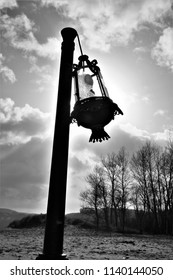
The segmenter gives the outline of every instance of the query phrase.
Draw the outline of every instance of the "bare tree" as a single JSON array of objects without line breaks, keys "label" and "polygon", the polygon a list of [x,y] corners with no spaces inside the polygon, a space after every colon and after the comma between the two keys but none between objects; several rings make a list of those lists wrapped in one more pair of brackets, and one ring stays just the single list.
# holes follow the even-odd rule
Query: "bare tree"
[{"label": "bare tree", "polygon": [[151,213],[152,206],[151,199],[151,191],[149,186],[148,169],[148,156],[146,152],[146,145],[144,145],[134,153],[131,159],[131,167],[133,186],[133,191],[132,196],[135,195],[136,197],[135,201],[136,215],[137,219],[139,223],[141,233],[143,230],[143,226],[142,224],[145,213]]},{"label": "bare tree", "polygon": [[110,208],[110,219],[111,225],[113,222],[113,211],[114,213],[116,227],[118,222],[117,215],[118,217],[117,211],[118,205],[119,203],[117,189],[117,169],[118,171],[117,155],[114,153],[110,153],[112,154],[108,154],[104,157],[102,157],[101,162],[105,172],[106,181],[108,186],[109,186],[110,192],[109,190],[110,198],[109,206]]},{"label": "bare tree", "polygon": [[141,190],[139,186],[134,184],[131,187],[131,193],[130,191],[129,201],[131,205],[133,205],[135,211],[137,226],[139,229],[139,231],[142,235],[143,231],[143,220],[145,213],[143,210],[143,203],[141,197]]},{"label": "bare tree", "polygon": [[118,189],[120,201],[120,208],[122,224],[122,230],[124,233],[125,224],[125,220],[127,205],[128,197],[128,193],[130,185],[130,175],[129,164],[128,155],[124,147],[122,147],[118,153],[117,156],[117,162],[118,166],[117,175]]},{"label": "bare tree", "polygon": [[154,217],[153,231],[156,233],[160,231],[162,220],[162,214],[165,201],[165,188],[167,188],[167,177],[165,167],[166,159],[164,153],[161,153],[161,148],[154,143],[147,141],[137,152],[133,154],[131,161],[131,169],[136,190],[136,192],[138,195],[138,205],[141,200],[142,209],[144,214],[147,213],[147,215]]},{"label": "bare tree", "polygon": [[171,141],[169,141],[167,145],[163,154],[162,155],[162,162],[161,166],[162,178],[162,194],[164,203],[164,207],[163,209],[164,211],[165,233],[169,233],[173,234],[173,142]]},{"label": "bare tree", "polygon": [[92,172],[86,177],[86,181],[89,185],[89,188],[86,190],[80,193],[80,197],[86,207],[93,208],[95,212],[97,228],[99,227],[99,211],[100,209],[104,209],[106,223],[107,225],[107,221],[108,221],[106,212],[107,210],[107,194],[106,189],[104,183],[104,178],[102,172],[102,170],[97,164],[94,168],[93,172]]},{"label": "bare tree", "polygon": [[125,228],[127,211],[128,205],[133,205],[136,215],[136,219],[140,232],[152,230],[155,233],[159,233],[173,234],[173,142],[171,139],[164,149],[149,141],[145,142],[141,148],[134,152],[129,162],[129,157],[124,147],[121,148],[118,153],[112,153],[102,157],[99,165],[96,165],[92,173],[87,176],[86,180],[90,187],[85,191],[81,193],[81,199],[85,205],[93,209],[94,209],[98,227],[99,225],[99,220],[103,215],[107,228],[109,228],[109,223],[114,224],[114,222],[117,227],[120,223],[123,232]]},{"label": "bare tree", "polygon": [[152,208],[151,208],[154,215],[154,231],[155,233],[159,232],[159,228],[158,211],[158,184],[157,175],[156,170],[157,172],[156,161],[157,155],[159,151],[158,150],[158,146],[157,148],[156,144],[151,144],[151,142],[147,142],[144,147],[146,152],[148,164],[148,185],[151,195],[152,205],[151,203]]},{"label": "bare tree", "polygon": [[128,164],[128,155],[124,147],[122,147],[118,153],[118,154],[114,153],[108,154],[104,157],[103,157],[101,161],[105,171],[106,181],[110,191],[110,220],[112,224],[113,222],[113,211],[114,213],[116,226],[118,226],[118,212],[120,213],[119,217],[121,221],[122,226],[122,230],[124,231],[125,223],[125,218],[127,202],[128,190],[130,179],[129,169]]},{"label": "bare tree", "polygon": [[98,167],[97,165],[97,171],[100,178],[100,186],[99,184],[101,198],[102,204],[102,208],[104,212],[104,216],[107,229],[109,229],[110,225],[109,224],[109,190],[107,184],[106,186],[105,173],[103,167]]}]

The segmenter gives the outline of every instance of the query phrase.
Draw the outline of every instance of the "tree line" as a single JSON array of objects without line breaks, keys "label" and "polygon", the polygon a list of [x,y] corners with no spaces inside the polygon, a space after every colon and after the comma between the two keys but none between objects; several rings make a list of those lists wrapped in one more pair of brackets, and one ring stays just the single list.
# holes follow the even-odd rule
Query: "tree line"
[{"label": "tree line", "polygon": [[113,227],[118,228],[123,232],[128,228],[136,228],[140,233],[147,232],[158,234],[173,234],[173,142],[169,141],[164,148],[154,143],[147,141],[137,150],[130,156],[123,146],[117,153],[113,152],[112,153],[100,158],[100,162],[94,166],[93,171],[85,178],[88,185],[87,189],[80,193],[80,198],[83,203],[82,206],[83,210],[91,211],[95,214],[97,229],[101,223],[104,218],[104,223],[108,229]]}]

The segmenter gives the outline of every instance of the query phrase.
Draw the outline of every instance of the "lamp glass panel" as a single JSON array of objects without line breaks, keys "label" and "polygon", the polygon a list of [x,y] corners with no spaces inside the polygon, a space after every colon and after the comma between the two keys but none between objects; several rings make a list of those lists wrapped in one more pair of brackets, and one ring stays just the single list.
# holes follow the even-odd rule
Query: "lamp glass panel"
[{"label": "lamp glass panel", "polygon": [[102,84],[104,88],[104,90],[106,97],[109,97],[109,94],[107,88],[106,88],[104,80],[102,75],[100,71],[100,77]]},{"label": "lamp glass panel", "polygon": [[95,96],[95,94],[93,90],[93,77],[92,79],[91,75],[83,73],[84,74],[79,74],[78,76],[79,92],[80,99],[83,99],[88,98],[94,96]]}]

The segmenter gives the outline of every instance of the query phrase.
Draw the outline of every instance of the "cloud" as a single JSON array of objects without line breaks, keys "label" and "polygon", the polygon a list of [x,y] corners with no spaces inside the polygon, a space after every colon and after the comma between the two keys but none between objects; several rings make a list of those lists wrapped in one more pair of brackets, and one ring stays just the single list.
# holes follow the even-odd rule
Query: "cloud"
[{"label": "cloud", "polygon": [[[77,174],[79,171],[83,171],[82,172],[86,170],[90,165],[88,160],[89,156],[81,159],[80,155],[78,153],[78,156],[74,155],[70,155],[69,161],[69,165],[71,169],[76,170],[77,170]],[[84,163],[83,161],[84,159]]]},{"label": "cloud", "polygon": [[152,56],[156,61],[159,64],[157,65],[168,67],[173,73],[173,28],[169,27],[165,29],[164,29],[162,34],[159,39],[152,51]]},{"label": "cloud", "polygon": [[164,116],[166,112],[164,110],[160,109],[156,111],[156,113],[155,111],[153,115],[156,116]]},{"label": "cloud", "polygon": [[37,57],[36,57],[32,55],[28,55],[27,58],[30,64],[31,65],[29,70],[28,71],[29,73],[34,74],[35,83],[37,84],[37,90],[41,92],[45,90],[46,86],[48,86],[50,92],[50,87],[56,89],[57,89],[57,76],[58,70],[56,66],[53,67],[49,64],[45,64],[41,66],[38,63]]},{"label": "cloud", "polygon": [[150,137],[148,132],[145,130],[139,129],[131,124],[129,123],[125,123],[127,124],[123,124],[120,126],[123,131],[128,133],[130,135],[134,137],[137,137],[141,139],[148,140],[149,140]]},{"label": "cloud", "polygon": [[30,142],[32,138],[38,138],[42,140],[50,136],[52,127],[51,118],[50,114],[41,112],[38,108],[33,108],[27,104],[23,107],[17,107],[12,99],[7,98],[5,99],[0,99],[0,123],[1,127],[0,140],[1,145],[6,144],[13,145]]},{"label": "cloud", "polygon": [[39,211],[46,212],[47,195],[50,172],[51,153],[52,143],[51,139],[47,139],[44,141],[40,141],[40,139],[33,138],[31,141],[25,144],[18,145],[17,147],[5,145],[4,143],[3,148],[8,150],[8,155],[1,160],[1,194],[0,199],[1,207],[16,209],[23,211],[35,212]]},{"label": "cloud", "polygon": [[91,163],[97,162],[99,157],[108,153],[114,152],[118,152],[121,147],[124,146],[130,154],[137,150],[142,145],[149,140],[158,142],[162,141],[163,143],[168,140],[167,135],[167,131],[170,130],[166,128],[165,130],[152,133],[148,131],[143,129],[139,129],[139,128],[130,123],[121,123],[117,124],[110,124],[104,129],[107,131],[111,138],[107,141],[100,143],[89,143],[88,141],[90,134],[88,131],[88,135],[80,134],[80,133],[73,136],[71,145],[71,149],[79,159],[83,157],[88,159],[88,162],[93,162]]},{"label": "cloud", "polygon": [[[14,100],[8,99],[0,102],[1,106],[1,116],[2,132],[9,132],[13,133],[13,137],[20,135],[22,130],[24,139],[29,135],[29,141],[19,141],[18,145],[14,145],[14,140],[6,141],[2,142],[1,165],[1,207],[17,209],[22,211],[41,212],[46,212],[48,187],[49,181],[51,160],[52,144],[52,139],[49,137],[43,137],[46,133],[47,129],[47,125],[42,125],[50,122],[48,116],[40,111],[29,106],[19,107],[15,106]],[[67,212],[76,211],[80,208],[80,203],[78,199],[80,191],[86,186],[85,181],[85,177],[92,169],[95,164],[98,163],[101,156],[113,151],[118,152],[121,147],[125,146],[128,152],[132,153],[142,145],[147,140],[154,140],[159,143],[167,141],[167,128],[165,131],[152,134],[145,130],[140,129],[129,123],[125,124],[121,124],[106,126],[106,130],[111,137],[109,140],[101,143],[88,143],[90,131],[84,135],[78,127],[78,134],[73,134],[70,138],[67,189],[67,199],[66,208]]]},{"label": "cloud", "polygon": [[47,7],[51,5],[58,9],[59,8],[68,4],[69,1],[67,0],[41,0],[41,5],[46,6],[47,6]]},{"label": "cloud", "polygon": [[144,53],[148,51],[146,48],[147,47],[141,46],[140,47],[136,47],[133,51],[136,53]]},{"label": "cloud", "polygon": [[12,9],[13,8],[18,7],[17,1],[15,0],[1,0],[0,5],[0,9],[8,8]]},{"label": "cloud", "polygon": [[147,103],[150,101],[150,97],[148,96],[143,96],[142,98],[142,102],[143,100],[146,104]]},{"label": "cloud", "polygon": [[141,17],[141,21],[146,22],[162,27],[164,24],[164,18],[170,13],[171,9],[171,1],[169,0],[150,0],[138,1],[138,0],[135,2],[141,2],[141,8],[139,11],[139,16]]},{"label": "cloud", "polygon": [[74,1],[66,0],[65,1],[59,0],[41,0],[41,4],[44,6],[53,6],[67,17],[73,20],[80,33],[80,29],[83,34],[85,40],[90,48],[96,48],[104,51],[108,51],[112,45],[127,45],[131,39],[132,40],[135,33],[143,28],[147,23],[157,26],[162,26],[162,18],[171,10],[171,5],[170,0],[147,0],[141,1],[135,0],[129,1],[125,0],[117,1],[110,1],[98,0],[94,1],[88,0],[72,0]]},{"label": "cloud", "polygon": [[73,136],[71,147],[72,151],[82,159],[82,155],[85,155],[84,158],[88,158],[89,163],[90,162],[97,162],[98,158],[99,157],[108,153],[114,152],[118,152],[121,147],[125,146],[128,151],[132,153],[136,150],[138,146],[139,146],[147,140],[151,139],[151,135],[145,130],[139,129],[133,125],[129,123],[125,124],[109,124],[105,129],[110,136],[111,138],[107,141],[105,141],[101,143],[90,143],[88,142],[90,134],[88,130],[88,135],[80,134]]},{"label": "cloud", "polygon": [[0,22],[1,24],[1,29],[3,40],[7,41],[11,46],[15,48],[23,51],[26,53],[35,53],[37,56],[42,57],[46,57],[52,60],[57,58],[58,54],[58,50],[60,49],[60,43],[56,38],[52,37],[48,38],[47,42],[40,44],[37,39],[36,40],[35,34],[37,31],[36,27],[33,21],[31,21],[24,13],[15,17],[11,17],[6,14],[2,15]]},{"label": "cloud", "polygon": [[[133,38],[136,32],[140,31],[147,24],[151,24],[155,26],[164,26],[164,19],[171,9],[171,4],[170,0],[148,0],[140,1],[136,0],[128,1],[124,0],[120,1],[110,1],[98,0],[94,1],[88,0],[40,0],[39,4],[46,7],[53,6],[67,18],[73,21],[74,27],[76,27],[83,38],[90,48],[100,49],[103,51],[108,51],[114,45],[127,45]],[[13,47],[28,52],[32,52],[41,57],[47,57],[54,60],[57,56],[57,50],[60,49],[60,42],[55,38],[48,38],[47,42],[40,44],[35,36],[37,29],[33,21],[30,20],[24,13],[15,17],[10,17],[4,14],[1,18],[2,33],[5,39],[7,39]],[[8,1],[14,4],[16,1]]]},{"label": "cloud", "polygon": [[0,156],[1,167],[0,180],[1,184],[0,189],[1,194],[0,199],[1,207],[16,209],[22,211],[26,211],[35,212],[40,211],[45,212],[46,210],[48,185],[49,180],[52,146],[52,122],[50,114],[41,112],[38,108],[33,108],[27,104],[22,107],[18,107],[12,99],[8,98],[4,99],[0,99],[0,125],[1,129],[0,134],[0,147],[1,151]]},{"label": "cloud", "polygon": [[1,74],[4,81],[8,81],[12,83],[16,82],[16,77],[12,69],[11,69],[7,66],[3,64],[3,63],[5,59],[5,58],[0,52],[0,74]]},{"label": "cloud", "polygon": [[164,142],[164,143],[170,140],[168,139],[171,139],[172,141],[173,137],[173,133],[172,129],[165,129],[161,132],[159,132],[153,133],[153,138],[154,136],[155,141],[160,142]]}]

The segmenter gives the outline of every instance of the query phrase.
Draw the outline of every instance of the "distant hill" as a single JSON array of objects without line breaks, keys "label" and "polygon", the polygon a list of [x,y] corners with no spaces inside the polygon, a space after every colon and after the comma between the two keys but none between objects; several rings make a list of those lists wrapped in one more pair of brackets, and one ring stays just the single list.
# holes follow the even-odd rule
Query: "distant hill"
[{"label": "distant hill", "polygon": [[0,208],[0,229],[2,229],[8,226],[11,222],[15,220],[19,220],[28,215],[29,215],[28,213],[24,213],[15,211],[13,210],[2,208]]},{"label": "distant hill", "polygon": [[[29,215],[25,216],[20,219],[16,219],[9,223],[8,227],[13,228],[27,228],[36,227],[45,226],[46,218],[46,214],[35,214],[33,215]],[[65,222],[66,226],[67,224],[80,226],[84,228],[94,228],[95,224],[92,217],[87,216],[89,215],[78,213],[70,213],[65,216]]]},{"label": "distant hill", "polygon": [[45,224],[46,218],[46,214],[30,214],[26,216],[21,219],[15,220],[12,221],[8,226],[8,227],[13,228],[29,228],[33,227],[44,226]]},{"label": "distant hill", "polygon": [[71,213],[66,215],[65,220],[65,224],[68,224],[75,225],[79,226],[83,228],[95,228],[95,215],[89,214],[91,215],[86,214],[79,212],[81,213]]},{"label": "distant hill", "polygon": [[[11,228],[23,228],[40,227],[45,227],[46,219],[46,214],[31,214],[21,213],[14,211],[6,209],[5,208],[2,212],[3,209],[0,209],[0,214],[4,211],[3,215],[4,224],[7,228],[7,226]],[[88,228],[92,229],[96,228],[95,215],[93,212],[83,211],[79,212],[81,213],[74,213],[66,214],[65,219],[65,225],[75,225],[84,228]],[[134,210],[127,210],[128,214],[128,219],[132,221],[134,217]],[[103,230],[105,228],[105,224],[103,216],[101,220],[100,218],[100,226]]]}]

